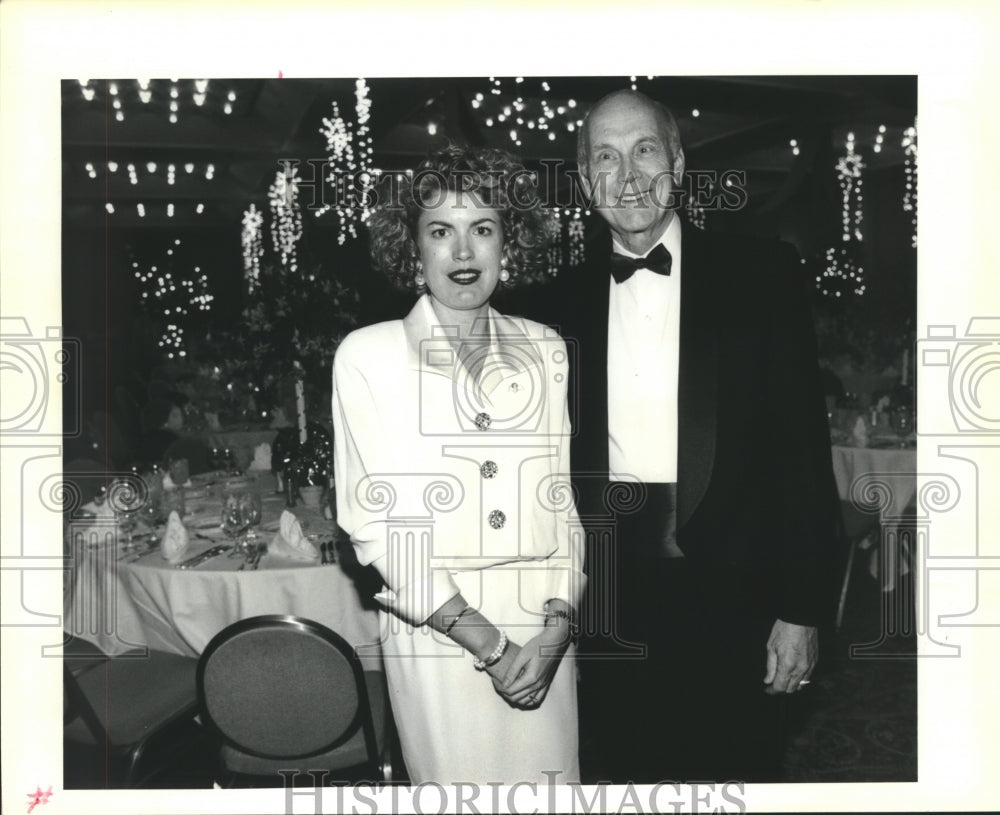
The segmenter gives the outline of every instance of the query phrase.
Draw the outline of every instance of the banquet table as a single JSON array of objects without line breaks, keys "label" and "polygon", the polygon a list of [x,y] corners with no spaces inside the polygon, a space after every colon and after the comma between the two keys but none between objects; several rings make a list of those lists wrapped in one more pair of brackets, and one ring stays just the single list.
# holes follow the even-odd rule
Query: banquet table
[{"label": "banquet table", "polygon": [[[833,467],[840,499],[864,511],[878,511],[882,532],[881,540],[885,546],[884,555],[886,567],[882,577],[882,587],[886,592],[895,586],[895,576],[907,572],[905,541],[901,544],[899,531],[905,524],[916,495],[916,446],[901,447],[898,438],[874,438],[869,446],[832,445]],[[870,564],[870,571],[876,578],[879,573],[876,549]],[[899,556],[901,549],[904,557]]]},{"label": "banquet table", "polygon": [[[240,568],[246,559],[223,553],[194,568],[181,569],[166,560],[158,548],[147,552],[139,542],[135,551],[123,549],[113,517],[70,522],[67,539],[72,558],[72,568],[65,598],[65,628],[73,635],[89,641],[113,656],[140,647],[191,656],[199,656],[213,636],[234,622],[261,614],[290,614],[312,619],[334,630],[356,648],[366,669],[381,669],[379,624],[375,602],[360,592],[353,572],[341,561],[325,564],[315,560],[297,560],[272,551],[262,556],[257,569]],[[193,492],[198,498],[188,498],[184,521],[191,544],[182,557],[186,560],[227,541],[220,528],[221,497],[217,488]],[[271,542],[286,498],[274,493],[274,482],[268,475],[258,480],[263,508],[259,539]],[[324,518],[320,509],[298,505],[293,510],[306,534],[325,541],[334,538],[335,523]]]},{"label": "banquet table", "polygon": [[224,428],[217,430],[207,430],[202,438],[208,447],[221,453],[225,450],[229,451],[238,466],[244,470],[254,461],[255,451],[259,445],[265,443],[269,444],[273,443],[277,430],[270,428],[247,429],[229,428]]}]

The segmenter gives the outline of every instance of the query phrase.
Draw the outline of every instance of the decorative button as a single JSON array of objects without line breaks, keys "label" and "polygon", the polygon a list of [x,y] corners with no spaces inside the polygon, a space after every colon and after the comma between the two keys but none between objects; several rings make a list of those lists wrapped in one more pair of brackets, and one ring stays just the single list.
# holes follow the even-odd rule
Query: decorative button
[{"label": "decorative button", "polygon": [[506,517],[502,511],[498,510],[494,510],[489,514],[488,518],[490,525],[493,529],[500,529],[505,525]]},{"label": "decorative button", "polygon": [[477,414],[474,421],[477,427],[480,431],[485,431],[491,426],[491,417],[486,412],[482,412]]},{"label": "decorative button", "polygon": [[493,460],[488,460],[481,465],[481,474],[484,479],[491,479],[495,477],[498,471],[498,466]]}]

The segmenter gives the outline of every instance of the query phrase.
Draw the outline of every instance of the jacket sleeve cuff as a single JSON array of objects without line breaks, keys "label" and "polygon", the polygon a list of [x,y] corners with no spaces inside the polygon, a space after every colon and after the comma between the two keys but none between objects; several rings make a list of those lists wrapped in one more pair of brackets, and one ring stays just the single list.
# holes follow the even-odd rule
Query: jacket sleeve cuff
[{"label": "jacket sleeve cuff", "polygon": [[374,598],[406,622],[417,626],[425,624],[435,611],[460,592],[459,588],[446,569],[431,569],[429,577],[394,589],[386,589],[376,594]]}]

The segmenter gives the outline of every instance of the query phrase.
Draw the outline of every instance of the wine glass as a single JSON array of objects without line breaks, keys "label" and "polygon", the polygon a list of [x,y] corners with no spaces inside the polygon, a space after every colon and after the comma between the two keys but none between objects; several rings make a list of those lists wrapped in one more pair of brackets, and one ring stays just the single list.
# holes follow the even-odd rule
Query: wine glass
[{"label": "wine glass", "polygon": [[227,488],[223,495],[223,501],[221,521],[221,527],[226,536],[235,540],[233,549],[230,553],[229,557],[245,554],[246,542],[244,534],[250,526],[249,491],[244,488]]},{"label": "wine glass", "polygon": [[131,479],[115,479],[111,484],[107,493],[107,500],[113,511],[119,536],[123,551],[129,551],[133,544],[133,533],[137,524],[136,518],[145,503],[146,496],[144,490],[140,489],[137,483],[137,478]]},{"label": "wine glass", "polygon": [[246,536],[248,553],[254,554],[258,546],[257,541],[257,535],[255,529],[261,523],[262,515],[262,502],[260,494],[255,490],[247,491],[246,498],[246,504],[245,508],[248,527]]},{"label": "wine glass", "polygon": [[908,439],[914,431],[915,424],[913,410],[908,406],[904,405],[900,405],[893,409],[890,415],[890,425],[900,439],[900,447],[906,447]]},{"label": "wine glass", "polygon": [[262,510],[260,494],[253,489],[243,486],[226,488],[223,496],[222,529],[227,536],[236,540],[233,550],[229,556],[234,557],[240,555],[249,556],[256,547],[256,535],[252,529],[261,522]]}]

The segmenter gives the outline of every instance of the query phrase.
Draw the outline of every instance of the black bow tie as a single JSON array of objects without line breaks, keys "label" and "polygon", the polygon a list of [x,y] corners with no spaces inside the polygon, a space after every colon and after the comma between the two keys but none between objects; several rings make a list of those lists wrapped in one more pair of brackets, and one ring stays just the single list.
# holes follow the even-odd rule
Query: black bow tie
[{"label": "black bow tie", "polygon": [[657,274],[669,276],[671,272],[672,257],[669,252],[662,244],[658,244],[646,257],[632,259],[617,253],[611,254],[611,273],[617,283],[622,283],[628,279],[639,269],[648,269]]}]

